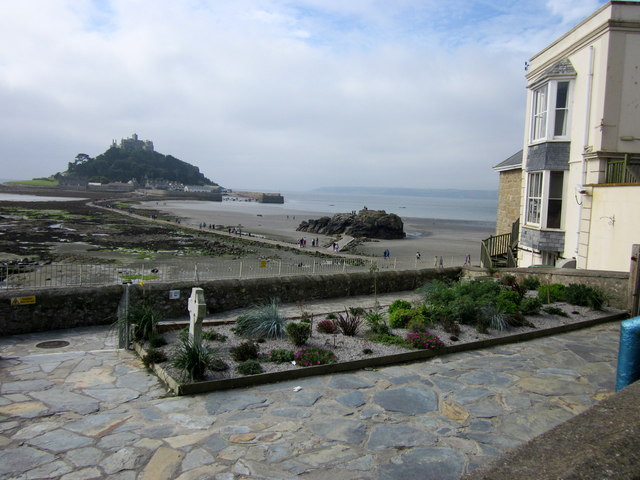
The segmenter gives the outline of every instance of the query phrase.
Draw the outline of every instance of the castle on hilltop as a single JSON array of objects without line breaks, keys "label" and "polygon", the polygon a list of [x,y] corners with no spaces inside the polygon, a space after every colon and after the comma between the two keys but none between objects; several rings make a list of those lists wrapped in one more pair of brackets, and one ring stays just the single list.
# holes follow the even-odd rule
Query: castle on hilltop
[{"label": "castle on hilltop", "polygon": [[138,136],[135,132],[130,138],[125,138],[121,139],[119,146],[114,138],[112,141],[111,147],[119,148],[125,150],[133,150],[154,151],[153,141],[147,140],[139,140]]}]

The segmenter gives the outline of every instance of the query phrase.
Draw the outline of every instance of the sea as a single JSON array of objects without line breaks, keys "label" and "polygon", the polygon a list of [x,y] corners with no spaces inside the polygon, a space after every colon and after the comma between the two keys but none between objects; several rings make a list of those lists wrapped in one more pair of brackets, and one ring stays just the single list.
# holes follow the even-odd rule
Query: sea
[{"label": "sea", "polygon": [[359,194],[308,192],[281,192],[285,199],[284,207],[288,209],[332,214],[360,210],[365,207],[374,210],[384,210],[388,213],[393,213],[403,217],[457,220],[476,221],[482,222],[495,223],[497,210],[497,198],[463,198],[455,197],[376,194]]}]

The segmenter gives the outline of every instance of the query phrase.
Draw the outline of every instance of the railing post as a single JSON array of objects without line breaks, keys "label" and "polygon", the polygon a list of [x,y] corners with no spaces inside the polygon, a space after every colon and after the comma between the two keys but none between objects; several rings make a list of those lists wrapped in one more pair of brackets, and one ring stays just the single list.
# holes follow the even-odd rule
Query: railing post
[{"label": "railing post", "polygon": [[239,278],[242,278],[242,275],[243,263],[244,262],[240,261],[239,272]]},{"label": "railing post", "polygon": [[315,274],[316,268],[316,260],[314,259],[313,261],[312,274]]},{"label": "railing post", "polygon": [[346,272],[346,260],[347,259],[343,260],[343,273]]},{"label": "railing post", "polygon": [[282,262],[283,261],[279,261],[278,272],[278,276],[281,276]]}]

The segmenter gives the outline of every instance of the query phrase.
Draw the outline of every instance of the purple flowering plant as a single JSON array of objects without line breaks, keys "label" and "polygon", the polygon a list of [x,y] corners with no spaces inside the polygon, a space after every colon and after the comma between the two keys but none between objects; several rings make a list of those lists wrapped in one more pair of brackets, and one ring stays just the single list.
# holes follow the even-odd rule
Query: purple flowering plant
[{"label": "purple flowering plant", "polygon": [[438,349],[444,347],[444,343],[439,337],[428,332],[414,332],[407,334],[405,339],[406,343],[413,348],[422,349],[429,349],[433,350]]},{"label": "purple flowering plant", "polygon": [[302,346],[295,354],[295,360],[297,365],[302,366],[313,366],[327,364],[336,362],[337,359],[334,353],[328,350],[313,346]]}]

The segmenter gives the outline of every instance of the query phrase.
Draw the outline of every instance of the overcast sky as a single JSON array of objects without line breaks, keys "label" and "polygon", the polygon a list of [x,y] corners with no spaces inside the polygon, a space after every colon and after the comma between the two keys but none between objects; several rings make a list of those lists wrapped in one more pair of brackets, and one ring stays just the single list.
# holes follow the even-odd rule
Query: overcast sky
[{"label": "overcast sky", "polygon": [[272,191],[305,190],[323,186],[391,186],[395,187],[497,189],[497,174],[490,168],[522,148],[525,99],[524,62],[606,2],[599,0],[14,0],[0,3],[0,177],[20,179],[46,176],[65,169],[78,152],[95,156],[105,151],[113,140],[136,134],[154,142],[156,150],[196,165],[210,179],[226,187]]}]

